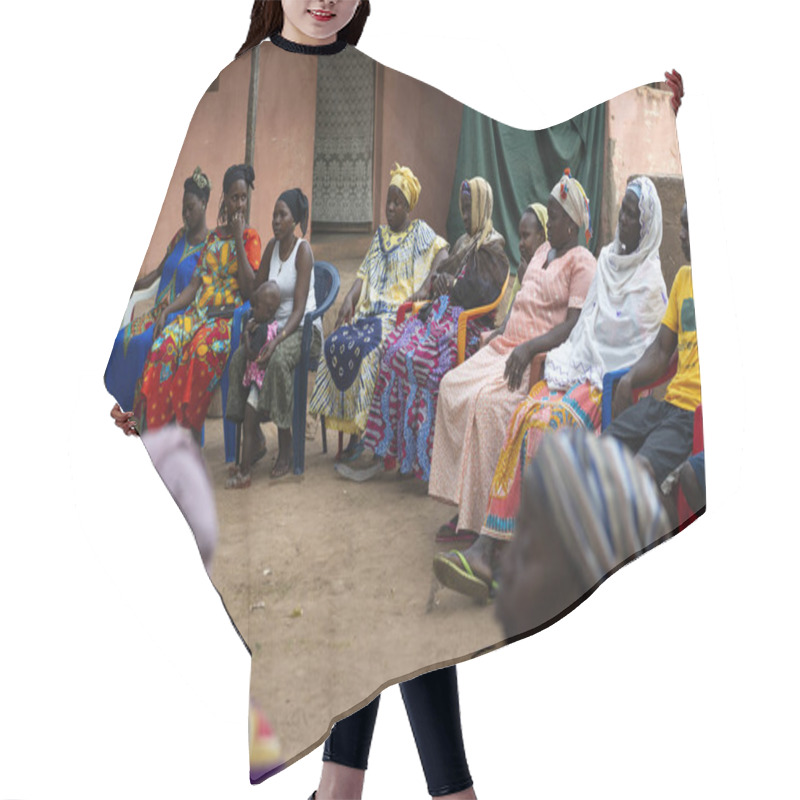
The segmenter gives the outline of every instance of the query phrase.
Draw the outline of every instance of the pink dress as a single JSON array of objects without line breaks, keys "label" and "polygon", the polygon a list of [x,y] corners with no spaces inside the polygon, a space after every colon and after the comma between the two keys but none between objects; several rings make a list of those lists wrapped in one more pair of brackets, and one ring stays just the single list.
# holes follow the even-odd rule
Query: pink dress
[{"label": "pink dress", "polygon": [[565,321],[569,308],[581,308],[595,273],[596,261],[593,255],[584,247],[575,247],[545,267],[550,245],[546,241],[536,252],[525,274],[521,289],[515,298],[505,331],[461,365],[447,373],[441,381],[436,417],[429,488],[430,495],[459,507],[458,527],[478,532],[484,522],[491,484],[508,425],[517,407],[528,395],[530,379],[528,367],[518,390],[510,391],[504,376],[506,360],[517,345],[544,334]]}]

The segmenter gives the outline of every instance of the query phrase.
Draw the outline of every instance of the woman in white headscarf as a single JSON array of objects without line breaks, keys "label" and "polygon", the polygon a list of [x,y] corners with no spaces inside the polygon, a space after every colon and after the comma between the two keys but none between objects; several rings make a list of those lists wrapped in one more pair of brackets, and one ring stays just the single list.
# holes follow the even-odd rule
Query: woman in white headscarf
[{"label": "woman in white headscarf", "polygon": [[534,457],[545,433],[564,427],[580,427],[599,432],[604,373],[634,364],[657,334],[666,307],[667,295],[658,253],[662,237],[662,208],[653,181],[640,176],[629,184],[622,203],[614,241],[601,251],[595,276],[579,318],[567,341],[546,355],[544,380],[534,385],[526,399],[518,407],[510,423],[492,483],[487,514],[478,538],[467,551],[441,554],[434,559],[434,570],[441,581],[452,589],[483,599],[492,593],[497,544],[513,539],[524,465]]}]

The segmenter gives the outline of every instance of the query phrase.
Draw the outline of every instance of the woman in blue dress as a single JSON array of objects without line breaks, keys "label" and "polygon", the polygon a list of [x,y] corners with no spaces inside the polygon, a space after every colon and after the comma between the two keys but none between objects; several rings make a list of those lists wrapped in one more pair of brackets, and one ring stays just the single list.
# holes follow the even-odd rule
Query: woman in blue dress
[{"label": "woman in blue dress", "polygon": [[145,362],[153,342],[153,326],[161,311],[169,305],[190,282],[207,237],[206,210],[212,185],[199,166],[184,183],[182,214],[184,225],[171,240],[164,258],[158,268],[135,283],[130,310],[135,300],[158,281],[154,308],[146,313],[131,320],[127,312],[116,338],[105,374],[105,384],[123,408],[133,409],[136,386],[142,374]]}]

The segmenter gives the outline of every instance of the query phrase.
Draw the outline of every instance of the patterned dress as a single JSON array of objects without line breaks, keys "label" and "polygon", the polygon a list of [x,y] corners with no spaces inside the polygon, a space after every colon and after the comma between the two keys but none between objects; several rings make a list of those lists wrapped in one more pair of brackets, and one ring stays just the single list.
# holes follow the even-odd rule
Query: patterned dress
[{"label": "patterned dress", "polygon": [[549,388],[546,381],[540,381],[531,390],[528,397],[517,407],[511,420],[492,481],[487,512],[480,533],[495,539],[507,541],[513,538],[516,515],[520,505],[522,478],[527,464],[534,456],[546,432],[569,427],[580,427],[592,432],[599,431],[602,413],[602,391],[588,382],[577,383],[567,391]]},{"label": "patterned dress", "polygon": [[520,388],[511,392],[504,376],[506,360],[517,345],[542,335],[566,320],[568,309],[582,307],[596,268],[596,259],[586,248],[576,247],[547,265],[550,243],[544,243],[536,252],[525,274],[521,289],[515,298],[505,331],[465,362],[445,375],[440,386],[432,455],[429,494],[459,507],[458,527],[478,532],[484,521],[491,484],[508,424],[521,401],[525,399],[529,388],[529,369],[525,371]]},{"label": "patterned dress", "polygon": [[[146,410],[146,425],[148,429],[158,428],[174,420],[183,426],[199,430],[203,425],[213,392],[223,372],[230,353],[230,332],[232,321],[230,317],[214,317],[213,309],[224,305],[239,306],[243,302],[237,278],[238,266],[235,243],[232,237],[223,237],[218,229],[209,234],[197,271],[201,278],[201,284],[191,305],[168,324],[154,342],[144,370],[141,389],[141,398]],[[252,268],[257,271],[261,255],[261,241],[255,230],[247,229],[243,235],[246,254]]]},{"label": "patterned dress", "polygon": [[424,221],[414,220],[405,231],[396,234],[387,226],[381,226],[375,234],[369,250],[357,274],[362,283],[361,294],[351,323],[340,327],[327,338],[323,346],[324,357],[317,374],[309,411],[314,415],[325,414],[328,427],[360,436],[365,430],[373,394],[380,367],[380,347],[394,328],[398,307],[423,284],[437,253],[448,244]]},{"label": "patterned dress", "polygon": [[154,307],[151,311],[133,320],[117,334],[104,377],[106,387],[124,409],[133,409],[136,386],[140,379],[153,342],[152,327],[161,311],[171,303],[190,282],[206,240],[196,245],[186,242],[185,233],[182,228],[173,238],[168,247]]},{"label": "patterned dress", "polygon": [[[441,380],[457,363],[457,338],[459,318],[464,309],[485,306],[497,300],[508,275],[508,266],[502,238],[498,236],[465,261],[449,294],[439,297],[422,313],[408,320],[388,336],[370,411],[364,443],[385,460],[389,468],[397,465],[402,475],[411,473],[423,480],[429,480],[438,394]],[[465,357],[470,357],[478,348],[481,334],[491,329],[494,315],[488,314],[481,318],[468,320]],[[463,286],[469,286],[468,291],[460,291]]]}]

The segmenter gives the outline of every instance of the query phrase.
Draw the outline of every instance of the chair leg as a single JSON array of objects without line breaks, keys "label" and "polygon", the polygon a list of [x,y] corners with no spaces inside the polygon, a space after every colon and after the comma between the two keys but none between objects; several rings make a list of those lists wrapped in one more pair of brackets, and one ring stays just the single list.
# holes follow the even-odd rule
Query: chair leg
[{"label": "chair leg", "polygon": [[327,438],[326,421],[324,413],[323,415],[320,415],[321,425],[322,440],[323,450],[322,449],[323,454],[327,454]]},{"label": "chair leg", "polygon": [[339,431],[338,436],[338,452],[336,457],[337,461],[341,459],[342,454],[343,450],[343,437],[344,435],[342,431]]}]

